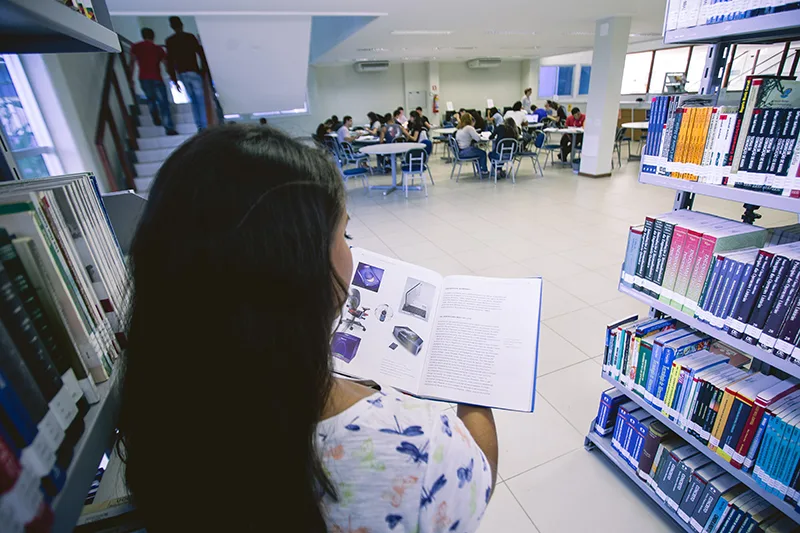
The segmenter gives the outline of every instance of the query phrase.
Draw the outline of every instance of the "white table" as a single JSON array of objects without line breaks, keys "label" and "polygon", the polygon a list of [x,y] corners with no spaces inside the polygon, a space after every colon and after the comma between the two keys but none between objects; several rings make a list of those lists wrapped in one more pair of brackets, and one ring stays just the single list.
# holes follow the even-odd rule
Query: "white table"
[{"label": "white table", "polygon": [[431,130],[430,133],[432,135],[449,135],[453,134],[457,131],[457,127],[447,127],[445,128],[436,128]]},{"label": "white table", "polygon": [[[646,122],[629,122],[621,124],[622,128],[634,130],[634,129],[643,130],[647,130],[650,123]],[[628,160],[641,160],[641,154],[635,155],[631,154],[630,149],[630,143],[629,146],[629,153]]]},{"label": "white table", "polygon": [[576,147],[577,143],[577,135],[584,133],[584,128],[573,127],[561,128],[548,127],[543,130],[546,133],[558,133],[571,135],[572,139],[572,148],[570,152],[570,162],[573,166],[575,162]]},{"label": "white table", "polygon": [[[421,143],[393,143],[389,144],[380,144],[362,147],[359,152],[372,155],[389,155],[391,160],[392,180],[392,184],[388,186],[378,185],[371,186],[370,189],[384,190],[384,196],[389,194],[397,189],[396,155],[407,152],[412,149],[417,148],[425,149],[425,145]],[[413,190],[421,190],[421,186],[416,186]]]},{"label": "white table", "polygon": [[366,135],[367,136],[362,136],[354,140],[352,144],[360,144],[367,145],[380,143],[380,138],[376,136]]}]

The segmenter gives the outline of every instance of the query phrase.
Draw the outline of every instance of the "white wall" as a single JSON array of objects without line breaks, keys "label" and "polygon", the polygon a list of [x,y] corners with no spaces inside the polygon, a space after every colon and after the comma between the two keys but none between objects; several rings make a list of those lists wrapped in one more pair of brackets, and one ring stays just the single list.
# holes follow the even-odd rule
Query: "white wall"
[{"label": "white wall", "polygon": [[463,108],[483,110],[486,106],[486,99],[492,99],[497,107],[509,106],[522,98],[522,89],[523,81],[521,72],[522,68],[521,61],[503,61],[499,67],[486,69],[469,69],[464,62],[440,63],[440,103],[441,109],[446,109],[446,102],[451,101],[456,109]]}]

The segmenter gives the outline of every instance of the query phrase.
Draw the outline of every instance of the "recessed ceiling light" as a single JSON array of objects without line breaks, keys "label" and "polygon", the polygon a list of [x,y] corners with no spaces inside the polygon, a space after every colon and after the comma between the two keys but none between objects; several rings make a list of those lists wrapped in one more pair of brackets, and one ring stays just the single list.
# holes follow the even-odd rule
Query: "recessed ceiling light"
[{"label": "recessed ceiling light", "polygon": [[467,46],[457,46],[453,48],[457,50],[473,50],[477,47]]},{"label": "recessed ceiling light", "polygon": [[453,31],[447,30],[395,30],[390,33],[396,35],[449,35],[453,33]]},{"label": "recessed ceiling light", "polygon": [[661,33],[651,32],[647,32],[643,33],[630,33],[629,36],[632,37],[661,37],[662,35]]},{"label": "recessed ceiling light", "polygon": [[536,33],[535,31],[519,30],[489,30],[485,33],[489,34],[500,35],[535,35]]},{"label": "recessed ceiling light", "polygon": [[362,52],[388,52],[389,50],[385,48],[358,48],[357,51]]},{"label": "recessed ceiling light", "polygon": [[563,34],[565,35],[580,36],[593,36],[595,32],[579,31],[572,31],[574,32],[570,32]]},{"label": "recessed ceiling light", "polygon": [[541,48],[538,46],[509,46],[505,47],[500,47],[501,50],[535,50]]}]

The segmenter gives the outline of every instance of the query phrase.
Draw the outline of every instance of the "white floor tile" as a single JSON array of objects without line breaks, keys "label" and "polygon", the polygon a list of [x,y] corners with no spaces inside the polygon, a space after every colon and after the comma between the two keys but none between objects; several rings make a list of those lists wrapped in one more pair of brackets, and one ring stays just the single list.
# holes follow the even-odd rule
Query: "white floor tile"
[{"label": "white floor tile", "polygon": [[495,489],[486,511],[481,521],[478,531],[480,533],[538,533],[538,531],[507,487],[503,484],[498,484]]},{"label": "white floor tile", "polygon": [[620,472],[599,451],[591,452],[579,449],[505,482],[541,533],[577,533],[581,532],[604,533],[655,533],[681,531],[678,527],[666,516]]},{"label": "white floor tile", "polygon": [[588,273],[588,269],[565,257],[560,254],[550,254],[519,261],[523,265],[531,267],[534,273],[547,279],[569,276],[578,276]]},{"label": "white floor tile", "polygon": [[539,355],[537,372],[538,376],[543,376],[552,372],[579,362],[585,361],[588,357],[577,348],[555,332],[543,323],[540,330],[539,345]]},{"label": "white floor tile", "polygon": [[605,314],[616,319],[621,319],[634,314],[638,314],[640,318],[647,316],[649,311],[649,307],[639,301],[625,295],[622,295],[612,300],[595,305],[594,307]]},{"label": "white floor tile", "polygon": [[465,275],[472,274],[472,271],[451,256],[439,256],[441,257],[430,258],[418,261],[417,264],[424,267],[435,271],[443,276],[456,275]]},{"label": "white floor tile", "polygon": [[425,241],[417,243],[389,246],[401,260],[413,263],[418,263],[426,259],[430,259],[448,255],[443,250],[430,241]]},{"label": "white floor tile", "polygon": [[605,326],[614,319],[596,309],[587,307],[552,318],[546,319],[545,323],[555,331],[590,357],[602,352],[605,336]]},{"label": "white floor tile", "polygon": [[586,361],[573,365],[543,376],[537,380],[537,390],[561,415],[567,419],[577,431],[584,433],[588,430],[591,420],[596,416],[601,392],[609,388],[609,384],[601,378],[601,370],[600,363],[593,358]]},{"label": "white floor tile", "polygon": [[542,314],[541,319],[545,320],[588,307],[587,303],[582,301],[545,279],[543,286]]},{"label": "white floor tile", "polygon": [[491,250],[487,250],[484,245],[482,249],[476,249],[453,253],[453,257],[473,271],[477,271],[508,264],[513,263],[511,259],[497,251]]},{"label": "white floor tile", "polygon": [[583,436],[564,419],[541,395],[537,395],[533,413],[526,413],[496,410],[494,414],[498,430],[499,458],[499,475],[505,480],[542,464],[570,450],[582,446]]},{"label": "white floor tile", "polygon": [[613,299],[620,295],[617,280],[611,281],[607,277],[594,272],[590,271],[576,275],[568,275],[549,279],[555,284],[581,300],[593,305]]}]

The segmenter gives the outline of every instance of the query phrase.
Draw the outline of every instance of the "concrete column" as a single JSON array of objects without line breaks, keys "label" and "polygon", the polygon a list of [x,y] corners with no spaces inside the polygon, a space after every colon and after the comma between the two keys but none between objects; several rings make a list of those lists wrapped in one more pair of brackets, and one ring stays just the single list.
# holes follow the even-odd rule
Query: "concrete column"
[{"label": "concrete column", "polygon": [[433,100],[436,95],[441,95],[441,91],[439,71],[439,63],[435,61],[430,61],[428,64],[428,84],[427,89],[431,96],[428,111],[430,113],[429,117],[432,124],[438,124],[444,110],[444,105],[440,96],[438,103],[439,109],[439,113],[433,113]]},{"label": "concrete column", "polygon": [[580,176],[601,177],[610,176],[611,168],[611,159],[618,114],[623,71],[627,50],[631,21],[630,17],[613,17],[598,20],[596,24],[591,76],[586,114],[585,131],[581,156]]}]

